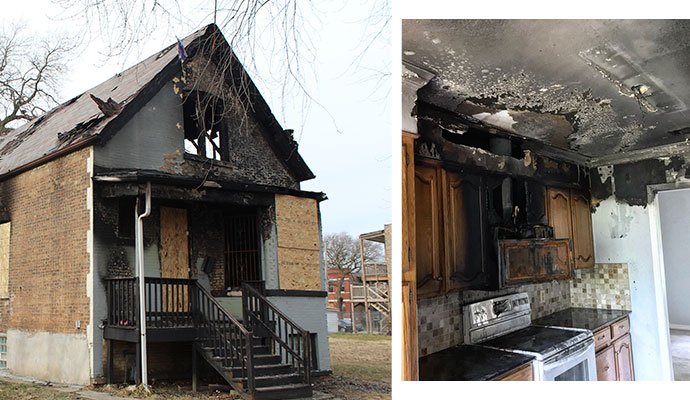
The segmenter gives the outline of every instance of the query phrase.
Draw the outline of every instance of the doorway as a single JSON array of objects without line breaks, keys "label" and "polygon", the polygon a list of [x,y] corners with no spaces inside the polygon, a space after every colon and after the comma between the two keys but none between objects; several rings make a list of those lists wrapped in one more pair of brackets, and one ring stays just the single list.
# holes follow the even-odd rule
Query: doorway
[{"label": "doorway", "polygon": [[690,380],[690,310],[687,306],[687,290],[690,286],[690,269],[688,263],[690,252],[687,244],[690,240],[690,189],[660,191],[657,196],[659,220],[659,227],[661,239],[661,252],[663,256],[663,264],[665,291],[670,341],[670,350],[672,362],[674,380]]}]

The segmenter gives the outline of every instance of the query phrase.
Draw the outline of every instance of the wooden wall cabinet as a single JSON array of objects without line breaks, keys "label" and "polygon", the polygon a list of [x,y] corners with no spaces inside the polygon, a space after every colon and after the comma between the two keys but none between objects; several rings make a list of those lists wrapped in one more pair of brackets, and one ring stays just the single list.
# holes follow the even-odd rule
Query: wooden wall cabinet
[{"label": "wooden wall cabinet", "polygon": [[594,251],[589,197],[579,191],[566,189],[548,188],[546,205],[549,225],[553,227],[554,239],[570,238],[573,246],[574,269],[590,268],[594,266]]},{"label": "wooden wall cabinet", "polygon": [[439,166],[431,164],[420,164],[415,167],[415,208],[417,297],[431,297],[466,288],[484,288],[488,281],[488,265],[486,259],[487,245],[487,233],[485,217],[485,197],[484,182],[482,177],[446,171]]},{"label": "wooden wall cabinet", "polygon": [[421,297],[442,293],[444,277],[441,268],[441,245],[441,217],[440,168],[432,166],[426,166],[416,165],[415,170],[415,206],[416,249],[417,295]]},{"label": "wooden wall cabinet", "polygon": [[632,350],[629,329],[629,320],[627,317],[594,332],[596,357],[597,375],[599,381],[634,381]]}]

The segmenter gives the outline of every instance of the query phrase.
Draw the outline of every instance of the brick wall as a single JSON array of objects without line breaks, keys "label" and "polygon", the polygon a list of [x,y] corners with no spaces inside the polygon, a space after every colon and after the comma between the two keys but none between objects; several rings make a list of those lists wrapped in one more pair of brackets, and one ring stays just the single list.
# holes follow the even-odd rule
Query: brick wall
[{"label": "brick wall", "polygon": [[[8,209],[12,224],[11,229],[9,286],[10,300],[2,310],[0,330],[14,329],[58,333],[85,333],[89,320],[89,301],[86,290],[86,281],[89,270],[89,256],[87,252],[87,232],[90,226],[90,215],[87,206],[87,190],[91,181],[86,167],[91,148],[85,148],[18,175],[0,184],[2,206]],[[81,330],[75,327],[75,320],[81,320]]]}]

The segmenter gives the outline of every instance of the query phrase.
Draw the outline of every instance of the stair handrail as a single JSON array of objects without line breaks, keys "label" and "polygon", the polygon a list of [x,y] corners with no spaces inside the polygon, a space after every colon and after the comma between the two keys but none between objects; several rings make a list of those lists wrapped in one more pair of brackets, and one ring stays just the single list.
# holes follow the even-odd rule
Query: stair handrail
[{"label": "stair handrail", "polygon": [[[254,392],[256,388],[253,360],[253,347],[252,332],[230,314],[224,308],[206,289],[196,282],[195,289],[197,293],[193,295],[193,308],[198,315],[204,317],[207,321],[196,320],[195,323],[199,329],[197,330],[203,333],[205,326],[201,326],[207,324],[209,329],[209,335],[211,326],[215,322],[217,326],[219,321],[213,321],[212,317],[221,318],[228,322],[231,326],[214,327],[214,338],[209,338],[216,344],[221,344],[224,350],[223,353],[225,359],[229,359],[232,366],[239,358],[243,377],[247,377],[247,386],[250,393]],[[232,334],[233,330],[239,331],[242,337],[240,341],[238,338],[227,337],[226,332]],[[209,308],[213,310],[210,316],[204,315],[204,309],[209,312]],[[231,346],[229,355],[227,345]]]},{"label": "stair handrail", "polygon": [[[294,366],[297,364],[298,374],[302,375],[304,384],[311,385],[311,356],[310,333],[302,328],[265,297],[253,284],[242,283],[243,321],[253,328],[255,322],[266,330],[277,345],[280,357]],[[276,327],[271,327],[269,321],[276,316],[283,320],[282,331],[280,321],[276,320]],[[295,344],[289,337],[295,334],[299,335],[300,340]],[[282,332],[286,337],[281,337]]]}]

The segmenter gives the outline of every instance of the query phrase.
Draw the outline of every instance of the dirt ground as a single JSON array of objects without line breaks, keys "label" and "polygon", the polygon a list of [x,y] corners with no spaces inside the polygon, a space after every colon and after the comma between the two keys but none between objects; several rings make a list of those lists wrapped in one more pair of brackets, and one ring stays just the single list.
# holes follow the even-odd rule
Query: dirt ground
[{"label": "dirt ground", "polygon": [[[390,336],[339,334],[329,334],[332,375],[314,378],[314,390],[342,400],[391,400],[391,340]],[[115,385],[102,385],[84,388],[87,391],[91,390],[127,398],[140,398],[150,400],[219,400],[240,399],[236,394],[218,391],[204,387],[197,393],[191,393],[191,382],[182,381],[173,383],[160,382],[151,385],[151,394],[146,394],[140,389],[133,386]],[[71,400],[83,398],[74,390],[32,383],[17,382],[12,380],[0,380],[0,400]]]}]

